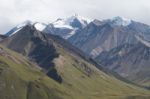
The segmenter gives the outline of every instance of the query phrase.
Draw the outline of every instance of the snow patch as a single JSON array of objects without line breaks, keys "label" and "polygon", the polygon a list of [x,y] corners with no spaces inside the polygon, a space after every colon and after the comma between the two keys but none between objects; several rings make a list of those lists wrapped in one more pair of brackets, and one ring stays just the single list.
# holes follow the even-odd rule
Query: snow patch
[{"label": "snow patch", "polygon": [[73,29],[73,27],[68,24],[66,24],[65,20],[61,19],[59,19],[53,23],[54,27],[57,28],[68,29],[66,28],[70,29]]},{"label": "snow patch", "polygon": [[74,28],[68,25],[55,25],[55,28],[59,28],[66,29],[72,29]]},{"label": "snow patch", "polygon": [[37,30],[42,31],[46,28],[46,24],[40,23],[35,23],[34,26]]}]

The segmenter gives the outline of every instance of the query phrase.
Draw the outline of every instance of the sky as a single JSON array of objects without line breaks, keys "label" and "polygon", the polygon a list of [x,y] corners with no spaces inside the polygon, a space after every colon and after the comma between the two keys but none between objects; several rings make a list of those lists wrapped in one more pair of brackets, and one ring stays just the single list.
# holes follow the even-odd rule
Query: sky
[{"label": "sky", "polygon": [[58,18],[63,18],[71,16],[75,14],[77,14],[83,17],[91,19],[97,19],[101,20],[116,17],[114,16],[119,16],[123,17],[137,21],[145,23],[150,25],[150,0],[0,0],[0,34],[4,34],[5,33],[18,24],[19,24],[27,20],[42,22],[48,23],[54,21]]}]

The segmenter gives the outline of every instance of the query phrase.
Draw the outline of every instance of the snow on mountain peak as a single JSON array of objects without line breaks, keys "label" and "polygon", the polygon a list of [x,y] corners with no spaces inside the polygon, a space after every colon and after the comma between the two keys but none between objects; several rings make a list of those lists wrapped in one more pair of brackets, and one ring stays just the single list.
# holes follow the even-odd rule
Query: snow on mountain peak
[{"label": "snow on mountain peak", "polygon": [[74,21],[75,19],[79,20],[82,24],[86,24],[85,23],[87,24],[91,22],[92,21],[88,19],[81,16],[79,16],[76,14],[68,18],[67,19],[66,21],[69,25],[69,23]]},{"label": "snow on mountain peak", "polygon": [[18,29],[22,28],[28,25],[30,26],[34,26],[37,30],[42,31],[46,28],[46,24],[38,22],[33,22],[29,20],[28,20],[26,21],[25,21],[22,23],[16,26],[17,30]]},{"label": "snow on mountain peak", "polygon": [[[49,27],[51,24],[55,29],[53,31],[54,33],[53,34],[57,35],[61,35],[61,37],[65,38],[63,39],[67,39],[69,38],[75,34],[77,30],[81,29],[87,26],[91,21],[92,20],[87,19],[77,15],[76,13],[75,15],[65,18],[59,18],[54,22],[50,24],[49,23]],[[51,29],[46,28],[48,31],[48,33]],[[59,32],[60,31],[62,32]]]},{"label": "snow on mountain peak", "polygon": [[47,25],[43,23],[36,22],[35,24],[34,22],[34,26],[37,30],[42,31],[46,28]]},{"label": "snow on mountain peak", "polygon": [[113,17],[115,18],[111,19],[111,21],[114,25],[123,26],[129,26],[127,25],[131,24],[131,20],[129,19],[127,19],[123,17],[117,16],[118,17]]},{"label": "snow on mountain peak", "polygon": [[46,24],[37,22],[33,22],[28,20],[26,21],[22,22],[24,23],[19,24],[15,27],[5,34],[5,35],[10,36],[11,36],[19,31],[23,28],[28,25],[30,26],[34,26],[37,30],[42,31],[46,28]]},{"label": "snow on mountain peak", "polygon": [[89,23],[92,22],[90,20],[77,15],[76,13],[75,15],[74,15],[70,17],[61,19],[62,18],[57,19],[56,21],[52,23],[54,26],[54,27],[59,28],[67,28],[71,29],[75,28],[84,27]]},{"label": "snow on mountain peak", "polygon": [[32,24],[34,23],[29,20],[25,21],[23,23],[19,24],[4,35],[9,36],[11,36],[19,31],[24,27],[28,25],[34,25]]}]

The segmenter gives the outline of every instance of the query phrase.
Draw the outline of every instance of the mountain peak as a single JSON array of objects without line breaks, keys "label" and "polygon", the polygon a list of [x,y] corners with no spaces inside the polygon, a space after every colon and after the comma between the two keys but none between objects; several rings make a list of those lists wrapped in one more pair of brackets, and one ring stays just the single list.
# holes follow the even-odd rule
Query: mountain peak
[{"label": "mountain peak", "polygon": [[123,17],[122,17],[119,16],[115,17],[110,20],[114,25],[121,26],[129,26],[127,25],[131,24],[131,20]]},{"label": "mountain peak", "polygon": [[20,30],[24,27],[28,25],[30,26],[34,24],[32,21],[28,20],[25,21],[19,24],[4,35],[9,36],[11,36]]},{"label": "mountain peak", "polygon": [[88,19],[80,16],[77,15],[79,14],[75,14],[71,16],[66,18],[58,18],[54,23],[53,21],[54,26],[60,28],[60,27],[63,28],[70,28],[71,29],[76,28],[80,28],[85,27],[88,23],[92,22]]},{"label": "mountain peak", "polygon": [[72,21],[76,19],[80,20],[81,21],[87,21],[85,22],[90,23],[92,21],[90,19],[77,15],[79,14],[75,14],[70,17],[67,18],[71,20],[69,21]]},{"label": "mountain peak", "polygon": [[[76,14],[73,15],[69,17],[63,18],[59,18],[55,21],[54,22],[49,24],[45,31],[45,32],[50,33],[48,32],[52,33],[52,31],[54,35],[58,35],[64,38],[65,39],[67,39],[74,35],[78,30],[82,29],[88,25],[91,21],[90,20],[83,17],[79,16]],[[53,27],[54,29],[51,28]]]},{"label": "mountain peak", "polygon": [[43,23],[37,22],[33,22],[29,20],[27,20],[19,24],[4,35],[9,36],[11,36],[19,31],[26,26],[34,26],[36,30],[41,31],[43,31],[46,27],[47,25]]}]

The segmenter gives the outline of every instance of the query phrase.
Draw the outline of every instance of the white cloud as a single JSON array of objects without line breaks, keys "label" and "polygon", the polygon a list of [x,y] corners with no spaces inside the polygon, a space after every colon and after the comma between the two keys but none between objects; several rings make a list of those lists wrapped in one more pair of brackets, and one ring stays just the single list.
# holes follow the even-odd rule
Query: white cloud
[{"label": "white cloud", "polygon": [[111,18],[115,16],[121,16],[143,22],[144,23],[150,24],[150,5],[149,0],[0,0],[0,31],[1,33],[5,33],[7,31],[15,25],[22,22],[22,21],[29,20],[47,22],[53,21],[59,17],[65,17],[70,16],[75,13],[77,13],[82,16],[89,18],[94,19],[94,18],[101,19]]}]

